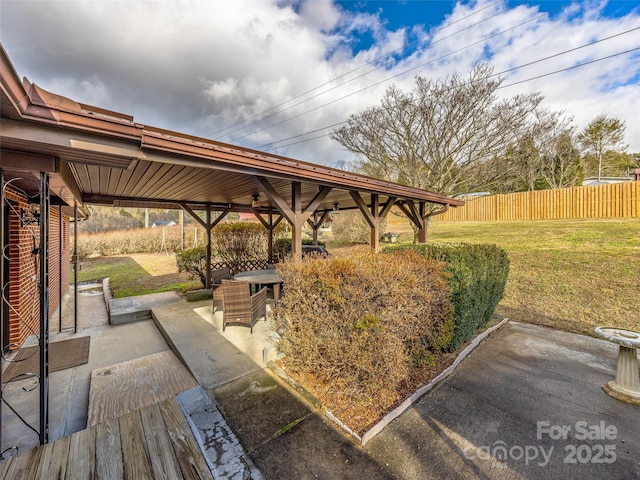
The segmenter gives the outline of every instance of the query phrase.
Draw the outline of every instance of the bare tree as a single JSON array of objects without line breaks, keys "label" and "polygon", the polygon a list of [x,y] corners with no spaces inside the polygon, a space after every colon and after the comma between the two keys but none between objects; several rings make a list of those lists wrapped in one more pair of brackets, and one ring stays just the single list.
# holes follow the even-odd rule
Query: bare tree
[{"label": "bare tree", "polygon": [[417,77],[413,91],[406,92],[392,86],[387,90],[379,106],[372,107],[360,113],[350,116],[345,126],[332,132],[332,137],[349,150],[358,154],[364,173],[408,185],[450,195],[485,188],[509,173],[509,168],[498,168],[496,160],[504,157],[508,147],[525,134],[531,117],[543,99],[538,92],[500,100],[495,93],[502,80],[493,76],[493,66],[481,64],[474,67],[466,79],[456,74],[437,80]]},{"label": "bare tree", "polygon": [[568,129],[553,137],[548,149],[543,156],[543,167],[541,171],[542,178],[546,181],[546,186],[553,189],[570,187],[575,185],[581,178],[583,173],[579,152],[575,145],[574,136],[572,130]]},{"label": "bare tree", "polygon": [[594,155],[597,162],[598,180],[601,181],[605,157],[605,153],[610,150],[617,151],[623,151],[627,149],[623,143],[626,126],[624,122],[614,118],[609,118],[605,114],[601,114],[588,124],[578,136],[578,140],[586,153],[590,153]]}]

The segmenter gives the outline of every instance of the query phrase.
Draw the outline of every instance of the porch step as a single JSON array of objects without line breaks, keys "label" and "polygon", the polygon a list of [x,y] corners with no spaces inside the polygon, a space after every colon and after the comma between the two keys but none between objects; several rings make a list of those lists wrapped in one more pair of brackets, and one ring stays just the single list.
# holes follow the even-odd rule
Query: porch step
[{"label": "porch step", "polygon": [[109,321],[113,325],[151,319],[151,308],[155,306],[168,304],[183,300],[175,291],[168,291],[159,293],[136,296],[132,297],[114,298],[108,300]]},{"label": "porch step", "polygon": [[197,386],[197,382],[171,350],[162,352],[98,369],[92,371],[91,376],[87,426],[90,427],[103,422],[138,410],[146,406],[172,398],[179,393]]}]

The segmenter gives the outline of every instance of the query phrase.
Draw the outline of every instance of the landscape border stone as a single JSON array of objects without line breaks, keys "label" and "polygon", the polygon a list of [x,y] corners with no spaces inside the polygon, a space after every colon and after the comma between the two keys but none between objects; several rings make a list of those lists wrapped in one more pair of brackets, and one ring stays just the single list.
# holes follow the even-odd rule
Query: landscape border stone
[{"label": "landscape border stone", "polygon": [[403,401],[398,407],[388,413],[370,429],[361,435],[357,434],[326,409],[316,397],[301,386],[279,366],[273,362],[269,362],[267,366],[276,376],[280,378],[301,397],[316,409],[321,411],[325,417],[333,423],[341,430],[355,439],[357,443],[363,446],[385,428],[391,422],[407,410],[423,396],[451,374],[460,363],[485,339],[492,333],[508,322],[508,317],[476,336],[458,355],[452,364],[429,382]]}]

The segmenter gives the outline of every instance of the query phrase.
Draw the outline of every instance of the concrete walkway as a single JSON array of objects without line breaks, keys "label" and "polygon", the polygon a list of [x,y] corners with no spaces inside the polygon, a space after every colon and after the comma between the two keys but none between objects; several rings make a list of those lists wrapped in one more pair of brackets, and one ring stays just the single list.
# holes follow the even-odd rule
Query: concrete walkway
[{"label": "concrete walkway", "polygon": [[[198,430],[202,447],[217,478],[290,479],[422,479],[461,478],[512,479],[599,478],[640,479],[640,407],[628,405],[605,395],[600,386],[615,377],[617,346],[601,340],[511,321],[492,334],[462,362],[455,372],[363,447],[354,444],[291,392],[264,367],[274,354],[268,323],[259,321],[252,335],[246,327],[230,327],[221,332],[221,313],[211,314],[209,301],[188,303],[183,300],[151,308],[155,319],[114,326],[106,326],[106,312],[96,296],[83,299],[102,320],[80,328],[80,335],[92,335],[89,364],[51,374],[51,440],[84,428],[89,372],[98,367],[172,348],[182,359],[199,383],[201,392],[191,391],[179,399],[193,427]],[[14,391],[17,403],[21,405],[21,392]]]},{"label": "concrete walkway", "polygon": [[185,310],[186,302],[153,308],[154,315],[197,379],[220,410],[251,461],[267,479],[296,479],[395,478],[408,479],[449,478],[544,479],[567,478],[640,478],[640,408],[625,404],[606,395],[599,386],[615,376],[617,348],[602,340],[514,322],[508,323],[483,342],[450,377],[363,447],[355,446],[322,417],[312,411],[263,368],[260,345],[267,345],[266,339],[241,327],[230,327],[222,334],[217,318],[208,313],[207,301]]}]

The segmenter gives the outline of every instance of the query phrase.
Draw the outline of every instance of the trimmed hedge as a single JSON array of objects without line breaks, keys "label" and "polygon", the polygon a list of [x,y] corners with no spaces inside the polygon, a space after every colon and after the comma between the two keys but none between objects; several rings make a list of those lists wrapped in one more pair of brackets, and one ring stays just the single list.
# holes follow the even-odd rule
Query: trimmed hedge
[{"label": "trimmed hedge", "polygon": [[394,251],[409,250],[416,251],[430,258],[446,262],[446,270],[451,276],[450,283],[454,308],[455,329],[453,338],[446,350],[453,351],[457,349],[467,340],[471,337],[476,329],[483,326],[490,320],[495,308],[503,296],[509,269],[509,260],[505,251],[497,246],[489,244],[435,244],[402,245],[386,247],[384,251]]}]

